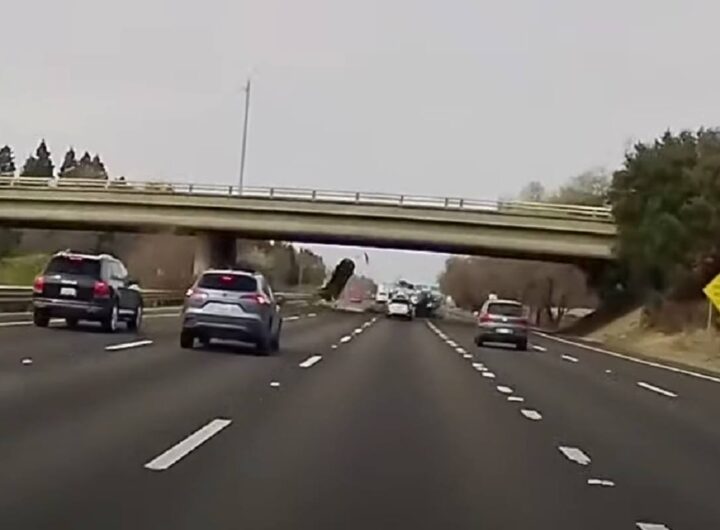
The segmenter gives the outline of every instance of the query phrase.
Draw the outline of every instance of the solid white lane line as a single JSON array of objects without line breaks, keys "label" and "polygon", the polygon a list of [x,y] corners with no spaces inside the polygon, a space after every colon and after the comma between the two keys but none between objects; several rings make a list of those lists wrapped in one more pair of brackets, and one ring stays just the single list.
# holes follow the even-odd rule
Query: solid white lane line
[{"label": "solid white lane line", "polygon": [[639,530],[672,530],[664,524],[653,523],[637,522],[636,525]]},{"label": "solid white lane line", "polygon": [[303,368],[307,368],[311,367],[322,359],[322,356],[318,355],[315,355],[308,358],[299,364],[299,367]]},{"label": "solid white lane line", "polygon": [[482,371],[482,376],[488,378],[494,379],[496,377],[494,373],[488,371],[484,371],[483,373]]},{"label": "solid white lane line", "polygon": [[688,370],[666,365],[660,363],[641,359],[600,348],[579,343],[562,338],[549,335],[541,332],[537,332],[538,335],[546,338],[577,347],[615,357],[623,359],[635,363],[662,369],[681,374],[713,382],[720,383],[720,378]]},{"label": "solid white lane line", "polygon": [[614,487],[615,483],[614,482],[610,480],[602,479],[591,478],[587,480],[587,484],[590,485],[594,485],[604,487]]},{"label": "solid white lane line", "polygon": [[106,351],[116,351],[134,348],[145,346],[153,344],[153,340],[141,340],[138,341],[107,346],[105,348]]},{"label": "solid white lane line", "polygon": [[291,316],[285,317],[284,316],[283,321],[295,321],[300,319],[300,316],[294,315],[296,316]]},{"label": "solid white lane line", "polygon": [[561,358],[566,361],[575,363],[579,362],[579,359],[569,355],[561,355]]},{"label": "solid white lane line", "polygon": [[546,348],[538,345],[533,345],[533,349],[536,351],[542,352],[546,352],[547,350]]},{"label": "solid white lane line", "polygon": [[340,339],[340,343],[345,343],[349,342],[352,338],[351,336],[345,336]]},{"label": "solid white lane line", "polygon": [[496,387],[497,391],[504,394],[511,394],[513,393],[513,389],[507,386],[504,386],[501,385]]},{"label": "solid white lane line", "polygon": [[146,464],[144,467],[154,471],[160,471],[165,470],[183,458],[202,444],[231,424],[231,420],[219,418],[213,420],[197,431]]},{"label": "solid white lane line", "polygon": [[558,449],[566,458],[581,465],[586,466],[591,463],[591,458],[580,449],[575,447],[560,446]]},{"label": "solid white lane line", "polygon": [[510,402],[524,402],[524,398],[519,396],[514,396],[508,396],[507,400]]},{"label": "solid white lane line", "polygon": [[674,398],[679,396],[675,393],[670,391],[650,384],[645,382],[638,382],[637,385],[645,389],[662,395],[667,397]]},{"label": "solid white lane line", "polygon": [[521,409],[521,414],[526,418],[530,420],[537,421],[541,420],[542,419],[542,415],[537,411],[533,409]]}]

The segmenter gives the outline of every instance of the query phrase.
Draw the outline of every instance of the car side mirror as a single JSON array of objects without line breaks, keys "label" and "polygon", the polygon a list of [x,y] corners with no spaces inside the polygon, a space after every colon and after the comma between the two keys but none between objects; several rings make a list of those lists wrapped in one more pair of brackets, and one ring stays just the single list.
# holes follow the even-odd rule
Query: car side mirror
[{"label": "car side mirror", "polygon": [[286,301],[286,299],[284,296],[280,295],[275,295],[275,300],[278,306],[279,305],[284,305]]},{"label": "car side mirror", "polygon": [[130,286],[137,286],[139,285],[137,280],[133,278],[127,278],[126,281],[127,285]]}]

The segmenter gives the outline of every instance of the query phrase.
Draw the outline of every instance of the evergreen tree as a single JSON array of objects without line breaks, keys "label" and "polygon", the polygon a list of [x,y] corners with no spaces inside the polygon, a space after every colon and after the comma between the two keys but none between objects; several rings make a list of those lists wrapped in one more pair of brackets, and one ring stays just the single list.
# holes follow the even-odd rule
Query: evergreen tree
[{"label": "evergreen tree", "polygon": [[37,148],[35,156],[36,160],[34,175],[33,176],[49,178],[53,177],[54,167],[50,154],[44,139],[43,139]]},{"label": "evergreen tree", "polygon": [[13,176],[16,170],[13,153],[11,148],[6,145],[0,149],[0,176]]},{"label": "evergreen tree", "polygon": [[78,164],[75,153],[73,148],[71,146],[66,153],[62,164],[59,173],[59,177],[70,177],[74,176],[73,173],[77,168]]},{"label": "evergreen tree", "polygon": [[104,164],[97,153],[93,158],[91,163],[95,172],[95,178],[107,179],[108,177]]},{"label": "evergreen tree", "polygon": [[34,156],[30,155],[27,159],[21,171],[20,176],[25,177],[32,177],[37,176],[37,170],[38,160]]}]

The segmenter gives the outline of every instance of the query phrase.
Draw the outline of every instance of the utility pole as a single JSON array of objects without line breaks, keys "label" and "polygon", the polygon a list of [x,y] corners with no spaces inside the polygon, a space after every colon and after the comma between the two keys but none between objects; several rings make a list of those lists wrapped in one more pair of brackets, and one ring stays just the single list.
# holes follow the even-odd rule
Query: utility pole
[{"label": "utility pole", "polygon": [[240,193],[242,193],[244,182],[244,174],[246,154],[247,142],[248,124],[250,100],[251,81],[250,81],[249,77],[244,88],[245,94],[245,108],[241,155],[240,170],[239,185]]}]

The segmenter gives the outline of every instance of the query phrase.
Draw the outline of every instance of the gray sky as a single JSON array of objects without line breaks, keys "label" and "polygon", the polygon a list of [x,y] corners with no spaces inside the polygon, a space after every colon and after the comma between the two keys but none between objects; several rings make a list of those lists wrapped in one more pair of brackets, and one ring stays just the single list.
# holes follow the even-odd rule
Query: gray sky
[{"label": "gray sky", "polygon": [[[590,167],[616,168],[630,140],[653,138],[665,129],[720,124],[718,49],[716,33],[720,4],[707,0],[607,0],[599,3],[574,0],[518,0],[507,2],[472,0],[366,0],[362,2],[251,0],[189,2],[182,0],[36,0],[5,5],[2,15],[11,19],[0,34],[0,142],[14,145],[20,165],[41,137],[46,137],[57,163],[68,146],[100,152],[112,174],[136,178],[231,183],[237,179],[242,111],[241,86],[249,73],[254,83],[247,169],[247,184],[349,189],[487,198],[514,193],[530,180],[542,180],[549,188]],[[434,276],[444,258],[376,251],[372,254],[391,268],[382,275]]]}]

